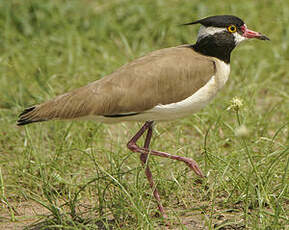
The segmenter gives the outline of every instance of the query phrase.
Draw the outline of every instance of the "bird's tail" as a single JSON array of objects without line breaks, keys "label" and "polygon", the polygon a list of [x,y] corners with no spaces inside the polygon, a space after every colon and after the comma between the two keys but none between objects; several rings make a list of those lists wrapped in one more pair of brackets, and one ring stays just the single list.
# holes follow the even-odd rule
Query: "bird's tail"
[{"label": "bird's tail", "polygon": [[69,97],[69,94],[65,94],[57,97],[44,103],[27,108],[19,115],[19,119],[17,122],[17,126],[22,126],[30,123],[39,122],[55,119],[63,119],[70,118],[64,116],[63,112],[67,106]]},{"label": "bird's tail", "polygon": [[37,105],[25,109],[19,116],[17,123],[18,126],[22,126],[27,124],[35,122],[39,122],[49,120],[46,116],[40,115],[42,114],[41,109],[42,105]]},{"label": "bird's tail", "polygon": [[77,90],[61,95],[60,95],[55,98],[41,104],[30,107],[26,109],[19,115],[19,119],[17,122],[17,126],[22,126],[30,123],[39,122],[57,119],[76,119],[85,115],[89,114],[88,107],[91,100],[85,100],[91,97],[84,97],[83,94],[85,92],[86,88],[83,90]]}]

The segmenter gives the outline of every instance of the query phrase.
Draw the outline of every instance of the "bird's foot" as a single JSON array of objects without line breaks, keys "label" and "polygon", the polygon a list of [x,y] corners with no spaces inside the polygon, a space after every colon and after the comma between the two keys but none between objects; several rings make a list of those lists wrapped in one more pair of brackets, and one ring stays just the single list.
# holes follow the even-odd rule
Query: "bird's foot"
[{"label": "bird's foot", "polygon": [[205,176],[196,162],[196,161],[193,160],[188,158],[184,158],[184,161],[190,168],[191,169],[199,176],[203,178],[205,177]]}]

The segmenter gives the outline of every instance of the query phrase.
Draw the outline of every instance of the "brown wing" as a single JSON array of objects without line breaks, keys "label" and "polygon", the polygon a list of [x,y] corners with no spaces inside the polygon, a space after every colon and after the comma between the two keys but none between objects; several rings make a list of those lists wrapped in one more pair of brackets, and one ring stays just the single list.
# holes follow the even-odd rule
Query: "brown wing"
[{"label": "brown wing", "polygon": [[150,109],[159,104],[167,104],[180,101],[190,96],[207,83],[211,77],[215,74],[215,64],[213,59],[199,54],[194,51],[188,46],[180,46],[178,47],[168,48],[156,51],[135,60],[123,66],[113,73],[97,81],[93,82],[88,85],[59,96],[47,102],[31,108],[22,114],[19,121],[20,126],[22,118],[24,124],[36,121],[54,119],[71,119],[91,115],[110,115],[135,112],[141,112]]}]

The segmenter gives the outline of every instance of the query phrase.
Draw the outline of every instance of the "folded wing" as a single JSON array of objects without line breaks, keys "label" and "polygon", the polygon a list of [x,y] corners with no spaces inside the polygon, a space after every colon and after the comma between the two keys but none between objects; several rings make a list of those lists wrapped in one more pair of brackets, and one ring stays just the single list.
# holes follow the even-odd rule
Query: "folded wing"
[{"label": "folded wing", "polygon": [[50,120],[51,119],[74,119],[89,116],[105,116],[112,117],[125,114],[130,115],[136,113],[141,113],[158,105],[162,105],[179,102],[192,95],[199,89],[205,85],[215,73],[215,64],[213,59],[196,53],[189,45],[176,47],[159,50],[137,59],[123,66],[113,73],[101,79],[57,97],[51,100],[24,110],[20,115],[18,125],[24,125],[33,122]]}]

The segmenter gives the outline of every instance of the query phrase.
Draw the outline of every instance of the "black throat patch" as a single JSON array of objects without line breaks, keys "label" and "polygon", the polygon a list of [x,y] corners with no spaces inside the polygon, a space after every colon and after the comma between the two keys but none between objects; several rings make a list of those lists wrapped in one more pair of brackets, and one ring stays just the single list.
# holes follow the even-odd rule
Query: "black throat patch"
[{"label": "black throat patch", "polygon": [[218,33],[217,33],[213,35],[209,35],[200,39],[197,43],[191,46],[195,51],[207,56],[210,56],[215,57],[223,61],[228,64],[229,62],[230,64],[230,56],[232,51],[236,46],[233,35],[226,31]]}]

